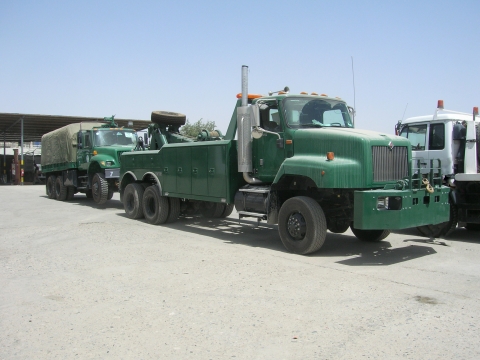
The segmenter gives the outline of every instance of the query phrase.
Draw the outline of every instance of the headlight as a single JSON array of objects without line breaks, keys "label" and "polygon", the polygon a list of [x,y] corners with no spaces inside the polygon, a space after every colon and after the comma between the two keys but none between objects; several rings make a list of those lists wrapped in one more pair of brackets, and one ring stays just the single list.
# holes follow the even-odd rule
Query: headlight
[{"label": "headlight", "polygon": [[401,196],[393,196],[391,197],[378,197],[377,200],[377,209],[380,210],[401,210],[402,206],[403,200]]},{"label": "headlight", "polygon": [[106,165],[109,166],[111,166],[115,164],[115,162],[113,161],[106,161]]},{"label": "headlight", "polygon": [[380,210],[388,210],[388,204],[389,202],[388,197],[378,197],[377,200],[377,209]]}]

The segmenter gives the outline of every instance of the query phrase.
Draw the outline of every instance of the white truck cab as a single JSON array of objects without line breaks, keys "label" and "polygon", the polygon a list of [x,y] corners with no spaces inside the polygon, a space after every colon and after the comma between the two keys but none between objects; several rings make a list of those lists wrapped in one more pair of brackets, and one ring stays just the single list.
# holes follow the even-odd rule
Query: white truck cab
[{"label": "white truck cab", "polygon": [[414,173],[426,174],[430,172],[438,173],[440,169],[443,177],[443,183],[451,188],[450,198],[451,208],[451,218],[449,222],[432,227],[423,227],[418,229],[425,235],[435,237],[448,235],[456,226],[458,222],[470,230],[480,230],[480,133],[478,107],[474,107],[472,114],[464,113],[455,111],[445,110],[443,104],[443,100],[439,100],[436,111],[432,115],[412,117],[398,123],[396,127],[397,134],[410,140],[412,147],[412,166]]}]

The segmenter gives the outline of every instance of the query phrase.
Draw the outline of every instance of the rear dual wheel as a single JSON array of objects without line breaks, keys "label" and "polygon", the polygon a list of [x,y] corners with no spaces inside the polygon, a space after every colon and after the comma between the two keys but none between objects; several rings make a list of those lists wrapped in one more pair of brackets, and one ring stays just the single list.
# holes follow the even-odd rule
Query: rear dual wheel
[{"label": "rear dual wheel", "polygon": [[55,184],[55,197],[57,200],[64,201],[67,199],[68,193],[68,187],[64,185],[63,180],[63,175],[62,177],[61,175],[56,177]]},{"label": "rear dual wheel", "polygon": [[143,194],[142,204],[143,214],[147,222],[154,225],[162,224],[166,222],[169,216],[169,203],[168,198],[161,196],[158,188],[155,184],[146,188]]},{"label": "rear dual wheel", "polygon": [[138,219],[144,217],[143,208],[143,202],[144,188],[141,184],[137,183],[131,183],[125,188],[123,196],[123,203],[126,215],[132,219]]},{"label": "rear dual wheel", "polygon": [[46,193],[49,199],[55,199],[56,197],[55,190],[56,176],[52,175],[48,176],[46,184]]}]

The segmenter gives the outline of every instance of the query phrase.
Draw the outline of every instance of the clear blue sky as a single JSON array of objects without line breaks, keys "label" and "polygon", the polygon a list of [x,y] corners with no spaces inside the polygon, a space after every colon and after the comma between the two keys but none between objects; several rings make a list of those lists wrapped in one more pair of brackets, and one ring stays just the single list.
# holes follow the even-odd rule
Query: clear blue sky
[{"label": "clear blue sky", "polygon": [[353,106],[352,57],[354,62],[357,112],[356,127],[393,133],[395,124],[402,116],[406,108],[405,117],[430,114],[434,111],[437,99],[443,99],[447,109],[470,112],[473,106],[480,106],[480,22],[480,1],[302,1],[128,1],[31,1],[1,0],[0,5],[0,112],[9,112],[79,116],[111,116],[148,120],[152,110],[183,112],[192,123],[200,119],[213,121],[225,132],[232,113],[236,94],[241,91],[241,65],[249,65],[249,92],[262,94],[289,86],[292,93],[311,91],[341,97]]}]

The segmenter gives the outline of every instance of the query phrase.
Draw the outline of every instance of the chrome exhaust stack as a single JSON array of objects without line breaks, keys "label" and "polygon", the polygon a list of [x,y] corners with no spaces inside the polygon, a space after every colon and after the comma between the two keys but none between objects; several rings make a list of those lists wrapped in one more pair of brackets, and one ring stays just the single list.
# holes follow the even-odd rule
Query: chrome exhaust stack
[{"label": "chrome exhaust stack", "polygon": [[241,78],[242,84],[242,91],[241,106],[237,108],[237,117],[238,165],[238,172],[243,173],[243,177],[248,184],[259,184],[263,182],[251,176],[250,174],[253,170],[252,159],[252,127],[256,122],[253,110],[251,106],[248,106],[248,66],[243,65]]}]

